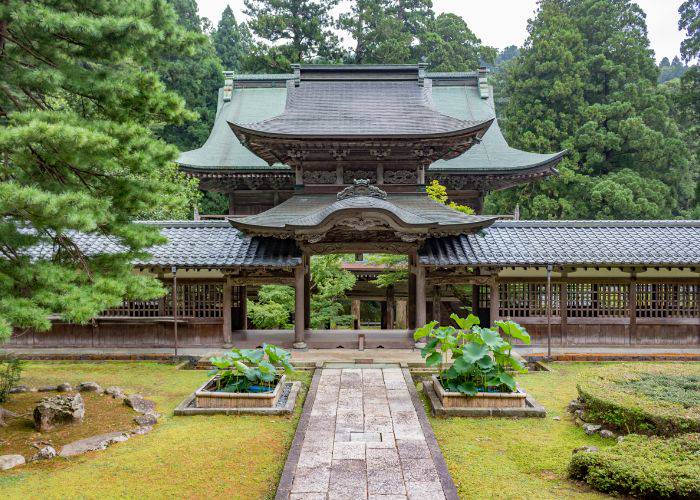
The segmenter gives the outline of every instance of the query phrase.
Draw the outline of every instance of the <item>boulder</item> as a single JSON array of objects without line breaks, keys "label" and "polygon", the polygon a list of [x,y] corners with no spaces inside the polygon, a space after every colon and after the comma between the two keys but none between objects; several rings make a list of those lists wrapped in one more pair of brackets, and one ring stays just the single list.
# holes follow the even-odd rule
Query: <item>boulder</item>
[{"label": "boulder", "polygon": [[573,454],[579,453],[581,452],[586,453],[590,453],[599,451],[599,448],[595,446],[583,446],[577,448],[573,450]]},{"label": "boulder", "polygon": [[30,390],[29,386],[23,385],[12,387],[9,391],[10,394],[22,393],[29,392]]},{"label": "boulder", "polygon": [[7,470],[15,467],[21,465],[25,464],[25,459],[22,455],[18,455],[14,454],[15,455],[0,455],[0,470]]},{"label": "boulder", "polygon": [[598,432],[602,427],[601,425],[595,424],[587,423],[582,426],[584,431],[587,435],[592,435]]},{"label": "boulder", "polygon": [[152,429],[152,426],[139,426],[131,431],[132,436],[133,435],[141,435],[149,433]]},{"label": "boulder", "polygon": [[59,395],[42,399],[34,410],[34,420],[35,426],[38,431],[43,432],[50,430],[57,424],[79,422],[83,419],[85,410],[83,400],[79,393],[72,396]]},{"label": "boulder", "polygon": [[103,450],[113,443],[125,441],[129,439],[130,435],[124,432],[112,432],[110,433],[93,436],[64,445],[61,449],[59,456],[64,457],[69,457],[79,455],[91,451]]},{"label": "boulder", "polygon": [[552,416],[552,420],[556,421],[560,421],[562,419],[558,416],[554,416],[553,418]]},{"label": "boulder", "polygon": [[38,452],[30,459],[30,461],[45,460],[51,459],[56,457],[57,453],[55,449],[51,446],[46,446],[41,447]]},{"label": "boulder", "polygon": [[5,426],[7,425],[5,421],[8,418],[12,417],[16,417],[19,416],[15,413],[0,407],[0,426],[4,427]]},{"label": "boulder", "polygon": [[157,422],[157,416],[152,413],[143,414],[138,416],[134,418],[134,422],[141,427],[146,426],[154,426]]},{"label": "boulder", "polygon": [[140,413],[151,413],[155,414],[155,402],[145,399],[139,394],[135,394],[127,396],[124,400],[124,404],[132,408],[136,411]]},{"label": "boulder", "polygon": [[76,388],[77,391],[82,392],[102,392],[102,389],[100,385],[94,382],[81,382]]},{"label": "boulder", "polygon": [[55,385],[51,385],[47,386],[42,386],[37,388],[38,392],[53,392],[57,391],[57,386]]},{"label": "boulder", "polygon": [[615,438],[616,436],[616,434],[609,430],[605,429],[601,429],[599,432],[599,435],[604,438]]},{"label": "boulder", "polygon": [[59,392],[71,392],[73,389],[70,383],[65,382],[56,386],[56,390]]},{"label": "boulder", "polygon": [[577,419],[584,420],[584,410],[580,409],[578,409],[573,412]]},{"label": "boulder", "polygon": [[624,441],[625,440],[625,436],[623,435],[617,437],[617,442],[620,443]]},{"label": "boulder", "polygon": [[110,387],[105,388],[104,393],[111,396],[116,399],[123,399],[126,397],[123,391],[120,387],[116,386],[110,386]]}]

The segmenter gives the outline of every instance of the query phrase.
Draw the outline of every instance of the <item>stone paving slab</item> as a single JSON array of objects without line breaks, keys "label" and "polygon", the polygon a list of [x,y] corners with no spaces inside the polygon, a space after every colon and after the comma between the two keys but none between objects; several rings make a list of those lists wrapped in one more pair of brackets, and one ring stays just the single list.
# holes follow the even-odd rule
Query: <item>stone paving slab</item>
[{"label": "stone paving slab", "polygon": [[396,366],[356,366],[326,367],[316,371],[277,494],[278,499],[422,499],[456,499],[456,491],[447,470],[408,372]]}]

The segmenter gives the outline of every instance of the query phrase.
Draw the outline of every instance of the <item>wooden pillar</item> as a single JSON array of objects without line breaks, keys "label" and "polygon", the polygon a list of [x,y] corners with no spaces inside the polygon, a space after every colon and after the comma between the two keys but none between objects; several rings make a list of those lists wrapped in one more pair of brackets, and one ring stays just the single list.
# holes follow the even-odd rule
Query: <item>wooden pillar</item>
[{"label": "wooden pillar", "polygon": [[415,267],[416,282],[415,289],[415,328],[419,328],[423,326],[427,323],[426,310],[426,298],[425,271],[425,267],[419,265]]},{"label": "wooden pillar", "polygon": [[352,299],[351,306],[351,314],[353,318],[353,329],[360,329],[361,323],[361,303],[360,299]]},{"label": "wooden pillar", "polygon": [[387,329],[395,329],[395,316],[394,312],[395,302],[395,290],[393,285],[388,285],[386,291],[386,317],[385,321]]},{"label": "wooden pillar", "polygon": [[433,289],[432,313],[432,319],[440,324],[441,318],[441,294],[439,285],[435,285]]},{"label": "wooden pillar", "polygon": [[480,284],[472,283],[472,309],[471,313],[478,317],[479,315],[480,288]]},{"label": "wooden pillar", "polygon": [[559,295],[560,321],[560,334],[561,344],[564,345],[567,343],[567,333],[568,299],[568,289],[566,279],[566,272],[562,270],[561,277]]},{"label": "wooden pillar", "polygon": [[311,305],[311,285],[310,262],[310,256],[306,255],[303,257],[305,270],[304,277],[304,327],[306,330],[310,329]]},{"label": "wooden pillar", "polygon": [[229,278],[225,278],[223,289],[222,312],[223,320],[223,341],[225,345],[230,345],[232,342],[232,286]]},{"label": "wooden pillar", "polygon": [[416,309],[416,281],[415,264],[418,256],[414,255],[409,255],[408,291],[407,312],[407,329],[416,329],[416,315],[415,317]]},{"label": "wooden pillar", "polygon": [[408,322],[407,318],[408,314],[408,305],[406,300],[396,300],[396,327],[400,329],[408,329]]},{"label": "wooden pillar", "polygon": [[294,337],[294,342],[293,347],[296,349],[303,349],[307,347],[305,340],[305,307],[304,300],[305,271],[303,263],[294,269],[295,287],[295,314]]},{"label": "wooden pillar", "polygon": [[631,345],[637,343],[636,307],[637,285],[636,271],[632,271],[630,277],[628,302],[629,320],[629,333],[628,343]]},{"label": "wooden pillar", "polygon": [[231,215],[235,214],[235,210],[234,193],[229,193],[229,203],[228,214]]},{"label": "wooden pillar", "polygon": [[490,325],[493,326],[498,319],[499,315],[500,304],[499,293],[499,283],[496,277],[494,277],[490,284]]},{"label": "wooden pillar", "polygon": [[239,319],[240,330],[247,331],[248,320],[247,313],[247,286],[239,286],[240,314],[240,321]]}]

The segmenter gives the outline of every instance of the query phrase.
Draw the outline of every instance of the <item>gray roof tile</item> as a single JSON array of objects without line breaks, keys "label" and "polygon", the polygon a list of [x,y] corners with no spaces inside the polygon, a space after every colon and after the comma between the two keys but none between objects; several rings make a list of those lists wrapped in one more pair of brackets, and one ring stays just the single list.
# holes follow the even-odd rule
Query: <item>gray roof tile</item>
[{"label": "gray roof tile", "polygon": [[550,264],[584,266],[629,265],[670,266],[700,266],[700,221],[499,221],[478,233],[453,237],[435,238],[428,240],[420,251],[420,260],[423,264],[437,266],[475,265],[513,266]]}]

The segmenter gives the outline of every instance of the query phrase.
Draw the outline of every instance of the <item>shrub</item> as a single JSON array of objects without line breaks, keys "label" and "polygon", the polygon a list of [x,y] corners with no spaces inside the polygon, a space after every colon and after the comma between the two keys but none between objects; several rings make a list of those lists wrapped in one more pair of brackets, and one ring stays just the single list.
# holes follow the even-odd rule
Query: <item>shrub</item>
[{"label": "shrub", "polygon": [[569,474],[571,478],[584,481],[595,489],[608,493],[616,493],[648,498],[700,498],[700,434],[685,434],[685,435],[667,439],[637,435],[630,435],[615,446],[600,451],[575,453],[572,458],[569,467]]},{"label": "shrub", "polygon": [[[512,355],[512,345],[503,338],[501,334],[520,340],[526,344],[530,344],[530,337],[523,327],[512,321],[497,321],[494,327],[488,328],[479,327],[479,317],[470,314],[465,320],[452,313],[451,318],[458,325],[459,329],[450,326],[438,327],[436,320],[415,331],[414,339],[427,338],[427,342],[421,353],[428,367],[440,365],[440,370],[438,376],[443,387],[447,390],[473,396],[479,392],[513,392],[517,389],[515,379],[508,371],[527,371],[522,363]],[[447,357],[452,359],[452,366],[445,368]]]},{"label": "shrub", "polygon": [[22,361],[9,355],[7,356],[0,356],[0,403],[5,402],[11,388],[20,380],[22,368]]},{"label": "shrub", "polygon": [[668,436],[691,432],[700,432],[700,407],[697,403],[698,399],[697,384],[692,382],[697,379],[698,366],[690,365],[680,368],[676,365],[649,365],[640,370],[626,372],[618,367],[601,369],[582,381],[577,386],[579,397],[585,404],[584,420],[609,426],[625,433],[635,433]]}]

